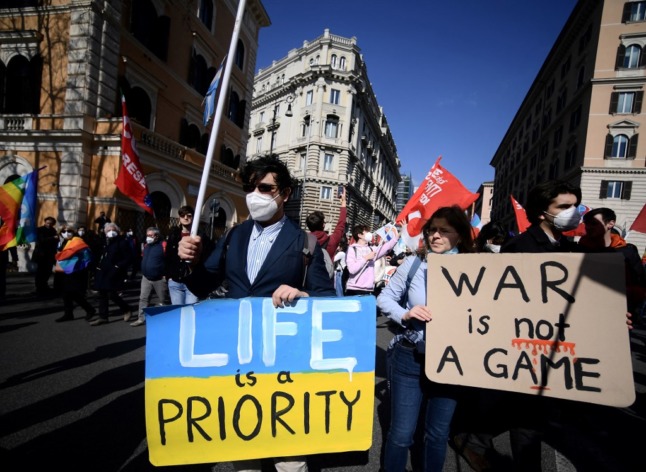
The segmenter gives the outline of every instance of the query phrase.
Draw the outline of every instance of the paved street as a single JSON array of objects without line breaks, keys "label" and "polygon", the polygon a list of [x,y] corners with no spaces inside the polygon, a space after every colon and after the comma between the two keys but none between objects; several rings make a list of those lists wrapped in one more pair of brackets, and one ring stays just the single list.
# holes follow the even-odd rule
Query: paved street
[{"label": "paved street", "polygon": [[[166,469],[186,471],[233,471],[230,464],[208,464],[176,467],[156,468],[149,464],[145,439],[144,384],[145,327],[132,328],[114,313],[108,325],[91,328],[83,318],[82,310],[76,309],[76,321],[56,324],[55,319],[62,315],[62,300],[57,298],[38,300],[33,294],[33,278],[24,274],[8,274],[7,299],[0,308],[0,470],[8,472],[46,468],[61,468],[68,471],[144,471]],[[631,335],[637,399],[631,408],[619,409],[571,404],[570,415],[581,416],[578,426],[558,429],[543,444],[543,471],[599,470],[630,471],[644,470],[644,458],[641,453],[646,442],[646,330],[636,328]],[[386,346],[391,336],[386,319],[377,318],[376,397],[373,446],[369,451],[311,456],[308,460],[311,471],[378,471],[383,432],[388,421],[384,363]],[[450,449],[444,471],[470,471],[469,466]],[[508,462],[508,436],[503,434],[496,438],[496,445],[501,453],[501,471]],[[134,283],[126,291],[126,298],[134,308],[137,302],[138,284]],[[556,454],[548,442],[568,456]]]}]

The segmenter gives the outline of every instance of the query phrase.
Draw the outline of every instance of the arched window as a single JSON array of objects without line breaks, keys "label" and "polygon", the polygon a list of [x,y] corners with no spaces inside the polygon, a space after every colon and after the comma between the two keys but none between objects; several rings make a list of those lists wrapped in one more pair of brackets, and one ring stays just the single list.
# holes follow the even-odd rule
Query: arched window
[{"label": "arched window", "polygon": [[334,53],[331,57],[331,67],[334,69],[338,68],[337,67],[337,55],[335,54]]},{"label": "arched window", "polygon": [[193,49],[191,60],[189,74],[189,84],[202,95],[205,95],[208,89],[209,82],[208,78],[209,72],[207,65],[206,60]]},{"label": "arched window", "polygon": [[133,87],[126,98],[128,109],[128,113],[131,120],[135,121],[145,127],[150,129],[152,107],[150,99],[147,93],[139,87]]},{"label": "arched window", "polygon": [[29,113],[38,114],[40,106],[40,89],[42,69],[42,60],[40,56],[36,56],[30,61],[24,56],[19,55],[13,57],[9,62],[6,68],[2,67],[0,71],[0,109],[5,113]]},{"label": "arched window", "polygon": [[625,158],[627,154],[628,144],[629,141],[627,136],[623,135],[618,135],[614,137],[613,142],[612,152],[610,157],[617,158]]},{"label": "arched window", "polygon": [[238,40],[238,42],[235,55],[235,63],[238,67],[240,70],[244,70],[244,63],[245,49],[244,44],[242,40]]},{"label": "arched window", "polygon": [[170,217],[172,206],[170,199],[164,192],[158,191],[153,191],[150,195],[152,202],[152,206],[154,213],[157,227],[166,229],[170,228]]},{"label": "arched window", "polygon": [[197,151],[205,155],[207,154],[210,137],[211,136],[207,133],[206,133],[201,136],[199,145],[197,149]]},{"label": "arched window", "polygon": [[213,10],[214,12],[213,0],[200,0],[198,12],[198,17],[205,26],[210,30],[212,25],[213,19]]},{"label": "arched window", "polygon": [[229,98],[229,104],[228,111],[227,115],[229,119],[235,123],[237,123],[240,100],[238,95],[235,91],[231,91]]},{"label": "arched window", "polygon": [[345,57],[341,57],[340,59],[340,63],[339,67],[341,70],[345,70],[346,68],[346,59]]},{"label": "arched window", "polygon": [[640,46],[634,45],[629,45],[626,49],[623,66],[625,68],[636,68],[639,66],[639,62],[641,50]]},{"label": "arched window", "polygon": [[165,61],[167,57],[168,45],[168,39],[170,32],[170,18],[166,16],[158,16],[156,9],[150,0],[139,0],[132,3],[131,26],[131,32],[143,45],[159,58]]},{"label": "arched window", "polygon": [[229,148],[228,148],[224,145],[222,145],[221,151],[221,155],[220,159],[223,164],[228,166],[234,168],[235,164],[235,159],[233,151]]}]

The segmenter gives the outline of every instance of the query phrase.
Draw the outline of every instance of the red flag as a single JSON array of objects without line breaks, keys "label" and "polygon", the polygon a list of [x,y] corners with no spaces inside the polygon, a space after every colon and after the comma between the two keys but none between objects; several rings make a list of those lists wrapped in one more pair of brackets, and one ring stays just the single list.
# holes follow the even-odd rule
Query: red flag
[{"label": "red flag", "polygon": [[116,186],[122,193],[130,198],[152,215],[153,214],[152,203],[143,172],[140,163],[132,130],[127,112],[125,97],[122,96],[123,123],[122,140],[122,162],[120,167],[119,174],[115,182]]},{"label": "red flag", "polygon": [[646,206],[645,204],[633,222],[630,228],[630,231],[635,231],[643,233],[646,233]]},{"label": "red flag", "polygon": [[524,209],[515,199],[512,194],[510,195],[512,206],[514,210],[516,218],[519,233],[523,233],[531,224],[527,218],[526,213]]},{"label": "red flag", "polygon": [[397,217],[395,222],[407,224],[406,230],[411,237],[419,235],[424,224],[438,208],[446,206],[456,205],[465,210],[479,197],[479,193],[473,193],[466,189],[458,179],[440,165],[441,155],[435,163],[418,189]]}]

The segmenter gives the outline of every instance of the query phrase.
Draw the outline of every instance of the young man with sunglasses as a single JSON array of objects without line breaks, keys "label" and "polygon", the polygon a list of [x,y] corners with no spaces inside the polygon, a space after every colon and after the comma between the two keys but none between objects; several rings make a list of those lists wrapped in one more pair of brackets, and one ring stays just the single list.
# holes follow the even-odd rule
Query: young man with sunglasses
[{"label": "young man with sunglasses", "polygon": [[[178,255],[178,246],[182,238],[189,235],[193,221],[194,215],[194,208],[188,205],[179,208],[178,213],[179,221],[179,225],[171,229],[167,238],[166,257],[166,276],[168,283],[168,288],[172,305],[178,305],[191,304],[196,303],[199,299],[194,293],[189,290],[183,280],[187,272],[188,268]],[[203,245],[210,245],[210,240],[202,233],[201,238]]]},{"label": "young man with sunglasses", "polygon": [[[200,237],[185,237],[179,244],[179,257],[190,262],[192,273],[184,279],[188,287],[199,296],[209,293],[226,280],[227,298],[260,297],[272,297],[274,306],[281,307],[297,298],[312,296],[335,296],[334,287],[326,269],[321,247],[317,244],[308,264],[304,264],[303,249],[307,247],[307,234],[285,215],[284,207],[292,192],[293,180],[286,165],[275,156],[268,156],[248,161],[241,173],[250,219],[232,228],[228,234],[221,238],[213,251],[203,251]],[[307,471],[307,465],[304,457],[274,458],[277,471],[301,472]],[[261,471],[260,460],[236,461],[233,466],[239,471]]]}]

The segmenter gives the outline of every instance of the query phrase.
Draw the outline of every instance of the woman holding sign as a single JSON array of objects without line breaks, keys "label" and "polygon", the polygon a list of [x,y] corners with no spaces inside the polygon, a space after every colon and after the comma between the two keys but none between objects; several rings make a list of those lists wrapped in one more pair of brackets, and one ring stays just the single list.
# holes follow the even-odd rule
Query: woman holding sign
[{"label": "woman holding sign", "polygon": [[[384,459],[384,471],[389,472],[406,471],[409,447],[413,444],[413,439],[422,405],[425,401],[423,471],[442,471],[445,459],[448,438],[451,422],[457,401],[457,387],[432,383],[424,374],[424,349],[426,324],[432,320],[432,315],[427,306],[426,253],[407,257],[378,297],[378,306],[384,314],[399,325],[399,330],[391,342],[387,353],[391,403],[391,422],[386,441]],[[463,211],[458,206],[438,208],[423,228],[425,248],[428,254],[454,254],[475,252],[470,223]]]}]

